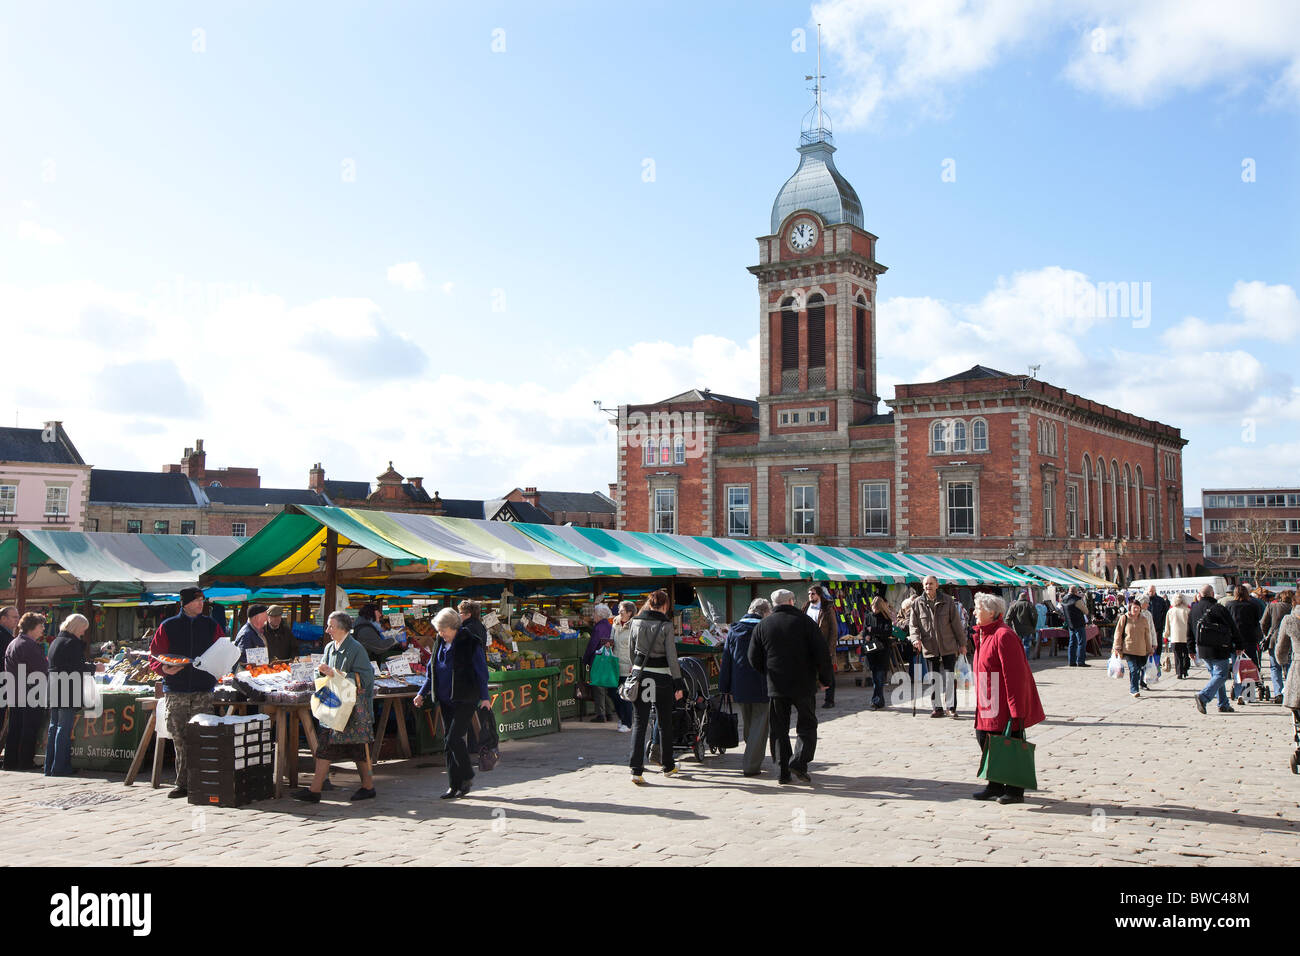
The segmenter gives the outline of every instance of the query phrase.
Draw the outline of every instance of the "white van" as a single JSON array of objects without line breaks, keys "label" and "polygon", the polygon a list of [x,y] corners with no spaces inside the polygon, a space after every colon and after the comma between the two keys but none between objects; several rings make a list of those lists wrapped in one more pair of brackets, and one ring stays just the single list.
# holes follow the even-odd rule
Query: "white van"
[{"label": "white van", "polygon": [[1158,594],[1168,599],[1174,594],[1183,593],[1194,599],[1206,584],[1213,584],[1216,599],[1225,595],[1229,589],[1225,578],[1218,576],[1192,577],[1140,580],[1132,582],[1124,590],[1145,594],[1149,586],[1154,585]]}]

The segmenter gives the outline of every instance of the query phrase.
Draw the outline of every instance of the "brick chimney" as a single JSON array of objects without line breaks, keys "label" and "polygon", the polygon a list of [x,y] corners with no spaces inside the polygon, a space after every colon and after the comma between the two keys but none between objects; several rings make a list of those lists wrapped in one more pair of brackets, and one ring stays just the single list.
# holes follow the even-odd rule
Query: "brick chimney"
[{"label": "brick chimney", "polygon": [[186,448],[181,465],[184,474],[202,485],[206,473],[206,457],[203,447],[203,439],[197,439],[194,448]]},{"label": "brick chimney", "polygon": [[534,487],[524,487],[522,494],[523,501],[535,507],[538,507],[538,490]]},{"label": "brick chimney", "polygon": [[609,492],[609,497],[613,500],[617,501],[617,492],[618,484],[612,482],[608,484]]},{"label": "brick chimney", "polygon": [[320,462],[316,462],[309,471],[309,489],[318,494],[324,494],[325,472]]},{"label": "brick chimney", "polygon": [[423,478],[418,476],[412,476],[407,478],[408,483],[419,490],[423,490]]}]

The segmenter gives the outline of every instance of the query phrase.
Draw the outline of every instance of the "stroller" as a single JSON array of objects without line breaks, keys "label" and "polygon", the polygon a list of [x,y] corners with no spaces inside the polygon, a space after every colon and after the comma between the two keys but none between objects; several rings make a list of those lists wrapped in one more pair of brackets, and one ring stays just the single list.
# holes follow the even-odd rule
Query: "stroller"
[{"label": "stroller", "polygon": [[1259,702],[1261,698],[1260,693],[1261,683],[1259,669],[1253,660],[1246,654],[1241,654],[1236,665],[1236,678],[1234,682],[1234,693],[1238,705],[1242,705],[1248,702]]},{"label": "stroller", "polygon": [[[674,757],[689,752],[702,764],[707,747],[706,733],[709,710],[709,683],[707,674],[702,663],[695,658],[683,657],[678,660],[684,684],[682,700],[673,700],[673,723],[675,738],[670,743]],[[652,734],[648,735],[646,747],[646,763],[651,764],[660,762],[660,727],[655,703],[652,707]]]}]

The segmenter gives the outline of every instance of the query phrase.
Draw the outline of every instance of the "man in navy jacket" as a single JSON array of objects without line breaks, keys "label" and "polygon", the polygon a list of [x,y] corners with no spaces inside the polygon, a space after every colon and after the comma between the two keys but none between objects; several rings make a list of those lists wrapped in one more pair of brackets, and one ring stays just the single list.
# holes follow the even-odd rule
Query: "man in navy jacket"
[{"label": "man in navy jacket", "polygon": [[766,678],[751,666],[748,655],[752,631],[770,612],[771,606],[767,599],[758,598],[751,603],[745,616],[729,628],[721,657],[718,685],[719,692],[730,696],[740,712],[745,742],[743,774],[748,777],[759,776],[769,737],[769,704]]},{"label": "man in navy jacket", "polygon": [[167,797],[178,798],[188,796],[188,758],[184,730],[193,716],[211,711],[216,677],[191,664],[168,665],[156,659],[160,655],[193,660],[213,646],[219,636],[217,623],[210,617],[203,615],[204,595],[198,587],[187,587],[180,590],[181,613],[162,621],[151,643],[150,651],[155,657],[149,667],[162,675],[166,701],[166,725],[175,745],[177,783]]}]

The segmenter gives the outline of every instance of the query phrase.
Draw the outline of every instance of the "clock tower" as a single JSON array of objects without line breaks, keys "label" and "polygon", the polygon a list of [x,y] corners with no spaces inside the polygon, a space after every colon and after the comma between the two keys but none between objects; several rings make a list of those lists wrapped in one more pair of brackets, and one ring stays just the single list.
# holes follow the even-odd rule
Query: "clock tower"
[{"label": "clock tower", "polygon": [[760,357],[759,441],[838,436],[847,440],[849,427],[875,415],[878,402],[875,344],[876,278],[887,270],[875,259],[877,237],[865,230],[861,203],[854,189],[835,167],[830,123],[821,108],[820,76],[816,104],[803,120],[798,167],[777,195],[771,211],[771,234],[759,239],[759,264],[749,268],[759,283]]}]

